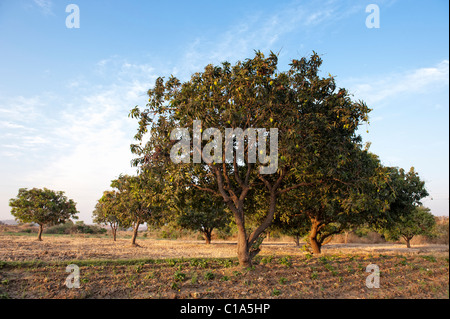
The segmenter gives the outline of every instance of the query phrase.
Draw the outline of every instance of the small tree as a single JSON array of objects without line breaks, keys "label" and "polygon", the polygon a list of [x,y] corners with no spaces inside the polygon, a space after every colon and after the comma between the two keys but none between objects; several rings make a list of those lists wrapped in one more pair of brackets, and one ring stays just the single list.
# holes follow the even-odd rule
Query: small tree
[{"label": "small tree", "polygon": [[412,248],[410,243],[412,238],[417,235],[429,236],[431,237],[435,235],[435,231],[436,223],[434,216],[430,211],[430,209],[422,206],[416,206],[409,214],[400,217],[400,220],[387,230],[388,239],[397,240],[402,237],[405,240],[407,248]]},{"label": "small tree", "polygon": [[17,220],[24,223],[37,223],[39,226],[38,241],[42,241],[42,234],[44,225],[54,225],[64,223],[70,218],[77,219],[76,203],[72,199],[68,199],[62,191],[55,191],[45,188],[41,189],[35,188],[29,190],[26,188],[20,188],[17,197],[9,200],[9,206],[12,207],[11,213],[15,218]]},{"label": "small tree", "polygon": [[181,227],[201,232],[205,238],[206,244],[211,244],[212,232],[215,229],[225,229],[230,223],[229,213],[227,212],[227,208],[223,201],[213,197],[206,193],[195,188],[192,188],[187,194],[189,197],[180,208],[181,213],[177,220],[177,222]]},{"label": "small tree", "polygon": [[133,232],[131,245],[136,247],[140,246],[136,242],[139,226],[144,223],[156,223],[161,222],[162,201],[162,183],[158,176],[149,170],[142,169],[141,173],[136,176],[121,175],[118,179],[113,180],[111,186],[118,190],[118,208],[122,213],[118,215],[120,221],[133,227]]},{"label": "small tree", "polygon": [[99,200],[95,207],[95,209],[93,212],[93,220],[95,223],[109,225],[111,229],[114,241],[116,241],[117,231],[119,227],[130,227],[130,224],[124,217],[123,211],[121,211],[120,200],[118,191],[112,190],[114,191],[105,191],[103,195]]},{"label": "small tree", "polygon": [[322,246],[330,241],[334,235],[341,233],[369,221],[373,222],[380,218],[384,218],[385,213],[388,206],[383,193],[377,192],[377,188],[382,188],[385,183],[386,172],[381,166],[377,157],[366,149],[362,150],[359,145],[349,145],[345,160],[338,159],[335,163],[329,161],[332,155],[319,159],[319,164],[316,169],[322,170],[321,182],[315,187],[301,187],[289,195],[297,199],[291,208],[295,214],[308,218],[309,231],[308,242],[314,254],[320,254]]}]

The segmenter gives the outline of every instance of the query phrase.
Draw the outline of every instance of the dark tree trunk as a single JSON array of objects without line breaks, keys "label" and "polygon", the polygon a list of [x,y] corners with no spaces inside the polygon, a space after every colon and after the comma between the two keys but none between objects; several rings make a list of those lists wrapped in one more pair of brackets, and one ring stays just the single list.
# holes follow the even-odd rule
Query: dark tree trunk
[{"label": "dark tree trunk", "polygon": [[117,229],[118,228],[112,228],[113,241],[116,241]]},{"label": "dark tree trunk", "polygon": [[312,221],[312,225],[309,238],[311,247],[314,254],[319,254],[321,253],[321,249],[322,243],[318,240],[317,235],[318,237],[318,229],[320,224],[317,220],[313,219]]},{"label": "dark tree trunk", "polygon": [[405,237],[404,240],[405,238],[407,248],[411,248],[411,246],[410,242],[412,238],[413,237]]},{"label": "dark tree trunk", "polygon": [[39,228],[37,241],[42,241],[43,225],[41,224],[39,224]]},{"label": "dark tree trunk", "polygon": [[296,246],[299,247],[300,245],[300,236],[298,235],[294,235],[294,241]]},{"label": "dark tree trunk", "polygon": [[211,242],[212,236],[212,229],[206,229],[203,231],[206,244],[208,244],[208,246]]},{"label": "dark tree trunk", "polygon": [[135,224],[133,231],[132,240],[131,245],[135,247],[139,247],[140,246],[136,243],[137,233],[138,235],[138,230],[140,223],[138,220]]}]

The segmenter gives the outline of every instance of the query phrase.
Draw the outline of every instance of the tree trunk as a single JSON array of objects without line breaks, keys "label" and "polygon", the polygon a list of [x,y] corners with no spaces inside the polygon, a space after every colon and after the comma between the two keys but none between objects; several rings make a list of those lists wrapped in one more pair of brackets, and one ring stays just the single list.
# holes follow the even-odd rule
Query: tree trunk
[{"label": "tree trunk", "polygon": [[39,228],[37,241],[42,241],[43,225],[41,224],[39,224]]},{"label": "tree trunk", "polygon": [[250,254],[250,248],[247,240],[245,231],[239,230],[238,228],[238,236],[237,251],[239,263],[241,267],[246,268],[251,267],[252,265],[252,257]]},{"label": "tree trunk", "polygon": [[318,228],[320,224],[317,220],[313,219],[312,221],[312,225],[309,238],[311,247],[314,254],[320,254],[321,252],[321,243],[318,239],[317,237],[318,233]]},{"label": "tree trunk", "polygon": [[206,244],[209,245],[211,243],[212,235],[212,229],[206,229],[203,231]]},{"label": "tree trunk", "polygon": [[294,241],[296,246],[299,247],[300,245],[300,236],[298,235],[294,235]]},{"label": "tree trunk", "polygon": [[135,247],[139,247],[140,246],[136,243],[137,233],[138,235],[138,230],[140,223],[138,220],[135,224],[133,231],[132,240],[131,245]]},{"label": "tree trunk", "polygon": [[347,231],[345,232],[345,236],[344,239],[345,237],[344,243],[347,244],[348,244],[349,231]]},{"label": "tree trunk", "polygon": [[250,248],[245,228],[245,223],[243,210],[242,208],[238,209],[235,208],[234,211],[235,219],[237,227],[238,232],[237,243],[237,250],[238,260],[241,267],[247,268],[252,266],[252,257],[250,253]]},{"label": "tree trunk", "polygon": [[410,242],[412,238],[410,237],[405,237],[406,244],[407,248],[411,248]]},{"label": "tree trunk", "polygon": [[113,237],[113,241],[116,241],[117,227],[117,225],[111,224],[110,225]]}]

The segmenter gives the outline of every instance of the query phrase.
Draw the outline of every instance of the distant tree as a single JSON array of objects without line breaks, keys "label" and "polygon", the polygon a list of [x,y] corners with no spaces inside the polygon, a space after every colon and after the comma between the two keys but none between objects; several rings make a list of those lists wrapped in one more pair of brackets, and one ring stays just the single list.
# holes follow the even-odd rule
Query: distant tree
[{"label": "distant tree", "polygon": [[117,209],[123,213],[118,216],[120,221],[133,227],[133,233],[131,241],[131,246],[139,246],[136,242],[139,226],[144,223],[152,223],[156,224],[162,221],[161,214],[164,206],[162,189],[163,185],[159,176],[155,172],[157,171],[143,170],[137,176],[122,175],[117,179],[112,181],[111,186],[117,189],[118,195],[118,202]]},{"label": "distant tree", "polygon": [[411,240],[414,236],[419,235],[433,237],[436,233],[435,231],[436,223],[434,215],[430,211],[430,209],[422,206],[417,206],[409,213],[400,217],[398,222],[391,226],[387,231],[388,239],[397,240],[402,237],[405,240],[407,248],[411,248]]},{"label": "distant tree", "polygon": [[310,219],[307,215],[302,212],[298,210],[297,198],[287,195],[283,199],[280,204],[280,211],[283,211],[283,214],[276,215],[273,223],[272,228],[279,231],[283,234],[292,237],[296,245],[296,246],[300,246],[300,240],[309,234],[311,228],[311,224]]},{"label": "distant tree", "polygon": [[230,221],[228,210],[225,204],[222,200],[218,200],[209,194],[196,188],[191,188],[185,195],[186,198],[180,208],[181,213],[177,219],[177,223],[182,227],[188,229],[201,232],[205,238],[206,244],[211,244],[212,232],[215,229],[224,229],[229,227]]},{"label": "distant tree", "polygon": [[447,217],[442,216],[440,217],[436,217],[436,221],[437,225],[436,228],[439,242],[444,244],[449,245],[449,218]]},{"label": "distant tree", "polygon": [[[300,246],[300,240],[304,237],[308,235],[311,228],[310,220],[306,216],[302,214],[295,215],[293,214],[289,219],[281,221],[279,219],[275,219],[273,224],[274,228],[279,230],[283,234],[292,237],[294,241],[296,246]],[[289,217],[287,215],[283,217]]]},{"label": "distant tree", "polygon": [[322,171],[321,183],[317,183],[317,187],[300,187],[289,195],[297,199],[291,206],[294,213],[299,216],[300,220],[309,219],[308,223],[303,221],[303,225],[309,225],[308,243],[314,254],[320,254],[322,246],[331,240],[334,235],[342,233],[370,221],[375,222],[378,218],[383,218],[388,206],[384,196],[375,190],[386,185],[386,173],[380,164],[377,156],[371,153],[366,149],[362,150],[358,144],[348,145],[346,158],[340,158],[334,163],[329,161],[331,157],[318,158],[318,169]]},{"label": "distant tree", "polygon": [[64,223],[71,218],[78,219],[77,215],[76,204],[72,199],[68,199],[62,191],[55,191],[44,188],[43,189],[33,188],[29,190],[26,188],[20,188],[17,197],[9,200],[9,206],[12,208],[11,213],[15,218],[17,220],[24,223],[34,223],[39,224],[38,241],[42,241],[42,234],[44,225],[54,225]]},{"label": "distant tree", "polygon": [[102,196],[98,201],[93,212],[93,220],[95,223],[109,225],[111,229],[114,241],[116,241],[117,231],[119,227],[124,227],[126,228],[131,226],[123,211],[120,209],[124,207],[120,205],[120,196],[118,192],[114,190],[110,191],[105,191]]}]

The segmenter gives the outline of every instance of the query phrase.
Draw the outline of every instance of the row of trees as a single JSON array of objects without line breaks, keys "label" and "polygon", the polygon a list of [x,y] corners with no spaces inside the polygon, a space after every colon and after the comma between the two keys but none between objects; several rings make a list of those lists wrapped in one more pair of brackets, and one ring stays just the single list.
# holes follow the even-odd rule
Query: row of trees
[{"label": "row of trees", "polygon": [[[393,229],[413,216],[422,198],[428,195],[423,182],[413,168],[408,171],[394,167],[383,166],[377,156],[369,151],[369,145],[363,145],[357,128],[368,121],[369,107],[362,101],[353,101],[346,89],[336,87],[334,76],[320,77],[321,58],[314,52],[309,59],[292,60],[289,71],[281,72],[277,69],[278,59],[272,52],[267,58],[260,52],[256,52],[255,57],[232,65],[228,61],[217,66],[209,65],[201,72],[195,73],[188,81],[182,82],[174,76],[157,79],[153,88],[148,91],[149,101],[144,109],[135,106],[129,116],[138,120],[138,129],[131,150],[136,156],[132,164],[138,168],[138,177],[119,177],[128,181],[135,178],[142,181],[145,212],[138,218],[133,216],[137,210],[122,209],[123,215],[135,222],[162,223],[174,218],[187,228],[194,225],[204,232],[208,241],[212,229],[232,220],[236,227],[238,236],[237,254],[240,264],[245,267],[250,266],[269,227],[274,224],[299,237],[308,231],[309,243],[314,253],[320,253],[321,247],[331,236],[367,223],[375,229]],[[266,142],[251,140],[245,133],[248,128],[278,128],[278,153],[274,161],[253,163],[249,143],[255,143],[259,152],[265,152]],[[231,128],[237,136],[232,146],[245,145],[243,160],[227,161],[226,150],[219,146],[221,136],[204,128]],[[171,132],[180,128],[187,128],[190,135],[180,137],[189,144],[189,149],[181,148],[175,154],[185,156],[181,163],[173,161],[173,149],[178,137]],[[122,191],[118,187],[115,193],[107,193],[100,199],[95,215],[107,216],[108,207],[119,207],[107,203],[109,198],[120,198]],[[277,171],[272,174],[261,174],[261,167],[277,164]],[[196,120],[202,120],[201,135],[194,130]],[[204,161],[191,161],[200,154]],[[207,161],[205,156],[212,156],[215,161]]]},{"label": "row of trees", "polygon": [[[134,227],[132,244],[136,245],[136,237],[139,226],[144,223],[156,226],[176,220],[179,225],[202,231],[210,242],[212,229],[224,227],[232,221],[237,229],[237,255],[241,266],[250,267],[270,226],[277,227],[297,237],[308,234],[308,241],[314,253],[320,253],[322,245],[334,235],[365,224],[375,229],[389,229],[393,232],[403,224],[417,225],[416,212],[432,214],[420,208],[420,200],[429,194],[413,167],[409,171],[382,165],[379,158],[369,151],[369,145],[363,145],[357,129],[367,122],[370,110],[363,101],[353,101],[346,89],[336,87],[334,76],[320,76],[321,58],[314,52],[309,59],[292,60],[289,70],[282,72],[277,69],[278,57],[272,52],[267,58],[259,51],[254,57],[232,65],[228,61],[216,66],[210,65],[184,82],[172,76],[168,79],[158,78],[153,88],[148,91],[149,101],[143,110],[136,106],[128,115],[138,121],[136,144],[131,145],[131,152],[137,156],[131,163],[139,169],[136,176],[121,176],[111,183],[113,190],[105,192],[95,208],[94,217],[95,222],[110,224],[115,239],[117,227]],[[253,162],[251,155],[254,145],[261,154],[267,154],[266,135],[259,130],[257,141],[250,139],[247,129],[278,128],[278,153],[264,162]],[[233,150],[245,144],[242,160],[235,157],[230,161],[221,145],[221,135],[203,128],[230,128],[234,133]],[[181,136],[190,146],[173,151],[178,136],[171,133],[178,128],[187,128],[191,136]],[[272,174],[263,174],[261,168],[274,164],[278,169]],[[12,199],[13,215],[21,216],[19,205]],[[195,132],[194,125],[198,119],[202,121],[201,134]],[[171,160],[180,153],[186,157],[181,163]],[[203,160],[192,163],[191,159],[200,156]],[[214,161],[205,160],[213,154]]]}]

